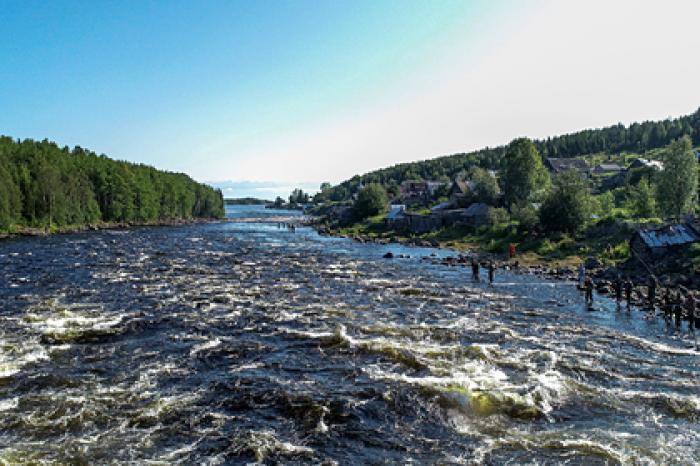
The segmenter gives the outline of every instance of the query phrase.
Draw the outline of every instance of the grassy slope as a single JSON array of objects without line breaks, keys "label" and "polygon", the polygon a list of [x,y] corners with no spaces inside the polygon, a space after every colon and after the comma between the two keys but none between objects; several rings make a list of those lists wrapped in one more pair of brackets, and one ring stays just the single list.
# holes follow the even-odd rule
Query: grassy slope
[{"label": "grassy slope", "polygon": [[[548,238],[520,232],[516,222],[481,228],[475,231],[461,226],[454,226],[418,235],[410,235],[386,229],[382,222],[384,216],[380,215],[338,230],[339,235],[362,236],[374,239],[382,239],[397,238],[401,240],[413,240],[437,242],[440,246],[460,251],[470,251],[500,255],[504,258],[509,243],[516,244],[517,258],[521,264],[547,264],[555,266],[574,266],[586,257],[593,256],[610,265],[626,260],[629,256],[628,242],[633,226],[625,222],[618,222],[611,220],[592,225],[585,233],[575,238],[565,235],[554,238]],[[608,245],[612,247],[608,253]]]}]

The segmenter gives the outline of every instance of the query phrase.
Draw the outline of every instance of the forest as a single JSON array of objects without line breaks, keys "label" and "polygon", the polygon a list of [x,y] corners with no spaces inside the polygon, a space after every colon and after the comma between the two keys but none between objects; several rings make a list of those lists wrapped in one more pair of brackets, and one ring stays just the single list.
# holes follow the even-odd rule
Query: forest
[{"label": "forest", "polygon": [[0,231],[10,232],[24,228],[39,228],[53,230],[68,227],[106,223],[150,223],[179,219],[204,218],[218,218],[224,215],[222,192],[195,181],[185,174],[161,171],[149,166],[114,160],[79,147],[60,147],[51,141],[19,140],[0,135]]},{"label": "forest", "polygon": [[[684,135],[690,135],[695,146],[700,145],[700,108],[692,114],[673,119],[636,123],[626,126],[620,124],[598,129],[589,129],[570,134],[533,141],[542,157],[575,157],[598,153],[619,153],[624,151],[642,153],[648,150],[665,147],[674,140]],[[319,201],[345,201],[358,191],[360,186],[375,183],[381,184],[390,192],[398,192],[398,187],[404,180],[435,180],[450,181],[466,169],[473,167],[498,170],[502,167],[506,146],[487,148],[472,152],[450,155],[422,161],[399,164],[352,178],[336,186],[325,189],[319,194]]]}]

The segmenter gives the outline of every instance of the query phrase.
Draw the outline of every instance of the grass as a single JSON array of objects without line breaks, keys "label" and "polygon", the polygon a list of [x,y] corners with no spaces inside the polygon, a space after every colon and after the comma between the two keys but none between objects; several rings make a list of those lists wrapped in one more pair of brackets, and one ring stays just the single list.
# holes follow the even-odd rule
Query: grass
[{"label": "grass", "polygon": [[[516,221],[475,229],[457,225],[422,234],[410,234],[385,229],[383,214],[372,217],[348,227],[339,229],[338,233],[351,236],[364,236],[372,239],[397,237],[404,240],[412,239],[436,243],[443,247],[461,251],[473,251],[505,256],[510,242],[516,246],[517,260],[524,265],[546,264],[557,267],[571,267],[577,265],[587,257],[594,256],[607,265],[613,265],[628,259],[630,254],[628,241],[636,225],[625,219],[625,212],[621,210],[591,225],[581,234],[575,237],[565,234],[556,235],[548,237],[521,231]],[[700,245],[697,252],[697,260],[700,265]]]}]

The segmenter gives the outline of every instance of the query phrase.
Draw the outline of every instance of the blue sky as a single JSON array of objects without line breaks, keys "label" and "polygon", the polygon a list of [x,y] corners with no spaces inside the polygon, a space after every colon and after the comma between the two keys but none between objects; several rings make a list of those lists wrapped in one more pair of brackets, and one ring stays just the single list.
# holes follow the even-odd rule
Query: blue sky
[{"label": "blue sky", "polygon": [[[691,57],[699,44],[692,22],[698,12],[693,2],[622,2],[612,7],[604,2],[486,1],[271,1],[0,1],[0,133],[22,138],[47,138],[66,145],[79,145],[116,158],[147,163],[163,169],[187,172],[198,180],[224,183],[229,195],[278,195],[294,185],[314,186],[323,181],[338,182],[354,174],[390,164],[507,142],[518,135],[543,136],[592,126],[686,113],[700,106],[699,88],[684,76],[700,72]],[[631,74],[643,53],[656,54],[658,49],[682,76],[673,80],[652,70]]]}]

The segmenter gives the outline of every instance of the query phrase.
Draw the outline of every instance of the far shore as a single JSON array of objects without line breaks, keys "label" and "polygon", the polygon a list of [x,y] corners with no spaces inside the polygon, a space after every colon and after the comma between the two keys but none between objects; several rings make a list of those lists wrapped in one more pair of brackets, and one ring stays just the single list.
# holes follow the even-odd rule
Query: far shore
[{"label": "far shore", "polygon": [[[386,245],[397,244],[416,247],[432,248],[454,252],[454,256],[443,258],[431,258],[432,262],[453,267],[469,267],[473,259],[479,262],[482,268],[492,261],[496,268],[510,271],[515,273],[539,276],[545,279],[578,283],[577,265],[582,263],[586,264],[586,273],[594,278],[596,291],[601,295],[614,298],[613,282],[619,277],[632,279],[634,286],[632,296],[632,304],[643,309],[647,305],[647,296],[648,274],[643,268],[634,266],[629,263],[607,266],[593,258],[569,258],[565,261],[557,261],[531,253],[518,253],[510,260],[506,255],[485,251],[477,244],[471,245],[462,244],[457,247],[433,240],[396,236],[388,238],[359,234],[345,234],[318,224],[310,224],[321,235],[351,239],[357,242]],[[666,285],[659,288],[657,292],[657,300],[666,289],[673,289],[679,284],[671,282],[668,278],[662,278],[661,283]],[[401,259],[401,256],[385,256],[385,260]]]},{"label": "far shore", "polygon": [[42,228],[34,227],[19,227],[10,232],[0,232],[0,240],[21,237],[40,237],[58,234],[67,234],[92,231],[115,230],[122,230],[137,227],[147,227],[174,226],[196,224],[225,222],[227,219],[207,218],[194,218],[188,219],[179,218],[144,222],[104,222],[82,225],[63,226],[59,227],[55,226]]}]

